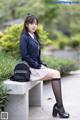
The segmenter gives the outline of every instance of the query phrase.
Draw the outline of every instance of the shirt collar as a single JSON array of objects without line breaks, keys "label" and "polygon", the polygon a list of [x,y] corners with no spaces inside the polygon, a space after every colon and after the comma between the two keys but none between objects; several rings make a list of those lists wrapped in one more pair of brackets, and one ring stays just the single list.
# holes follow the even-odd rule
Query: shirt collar
[{"label": "shirt collar", "polygon": [[30,36],[34,39],[34,32],[33,34],[29,32],[28,32]]}]

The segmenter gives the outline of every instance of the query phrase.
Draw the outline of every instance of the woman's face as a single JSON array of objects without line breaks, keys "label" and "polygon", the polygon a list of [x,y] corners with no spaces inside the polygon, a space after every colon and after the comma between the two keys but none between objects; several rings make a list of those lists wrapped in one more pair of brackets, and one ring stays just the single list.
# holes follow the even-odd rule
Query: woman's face
[{"label": "woman's face", "polygon": [[29,23],[27,26],[30,33],[34,33],[37,29],[38,25],[36,20],[35,19],[33,23]]}]

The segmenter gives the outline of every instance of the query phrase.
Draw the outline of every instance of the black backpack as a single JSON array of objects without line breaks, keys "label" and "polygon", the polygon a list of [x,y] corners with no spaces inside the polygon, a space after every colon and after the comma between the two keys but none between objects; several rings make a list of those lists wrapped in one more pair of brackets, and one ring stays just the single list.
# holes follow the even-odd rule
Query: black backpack
[{"label": "black backpack", "polygon": [[22,61],[15,66],[13,75],[10,77],[10,80],[15,81],[21,82],[25,82],[30,81],[30,76],[31,72],[28,64],[26,63],[28,62]]}]

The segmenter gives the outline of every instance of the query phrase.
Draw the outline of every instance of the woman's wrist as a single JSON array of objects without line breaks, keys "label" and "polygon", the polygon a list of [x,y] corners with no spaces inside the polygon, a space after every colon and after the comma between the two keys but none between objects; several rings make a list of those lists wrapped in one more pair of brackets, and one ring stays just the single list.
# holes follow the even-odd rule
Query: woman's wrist
[{"label": "woman's wrist", "polygon": [[47,67],[48,65],[44,63],[41,64]]}]

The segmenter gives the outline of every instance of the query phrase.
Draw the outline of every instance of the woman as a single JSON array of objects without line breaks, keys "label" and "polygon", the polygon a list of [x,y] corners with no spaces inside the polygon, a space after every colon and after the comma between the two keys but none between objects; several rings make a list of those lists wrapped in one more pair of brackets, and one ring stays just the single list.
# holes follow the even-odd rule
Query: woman
[{"label": "woman", "polygon": [[39,37],[36,31],[38,26],[38,19],[33,15],[28,15],[26,19],[25,18],[24,26],[20,39],[20,48],[21,56],[22,60],[27,62],[29,64],[31,72],[30,80],[32,81],[39,80],[51,80],[52,86],[53,91],[56,99],[56,102],[54,106],[53,105],[53,110],[52,115],[56,117],[58,113],[61,118],[69,118],[69,114],[65,112],[62,99],[61,87],[60,72],[58,71],[47,67],[47,65],[42,62],[41,59],[41,45],[39,41]]}]

